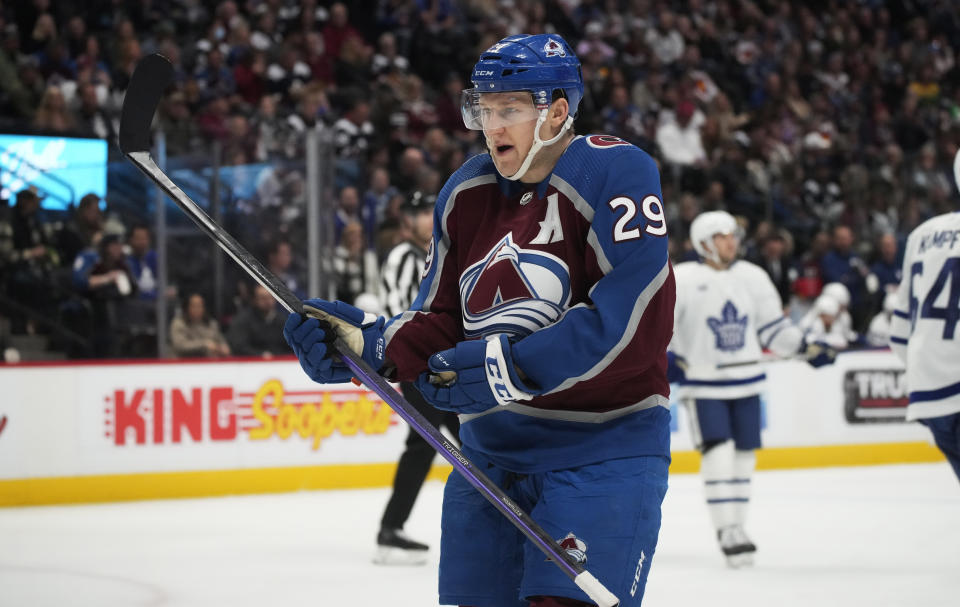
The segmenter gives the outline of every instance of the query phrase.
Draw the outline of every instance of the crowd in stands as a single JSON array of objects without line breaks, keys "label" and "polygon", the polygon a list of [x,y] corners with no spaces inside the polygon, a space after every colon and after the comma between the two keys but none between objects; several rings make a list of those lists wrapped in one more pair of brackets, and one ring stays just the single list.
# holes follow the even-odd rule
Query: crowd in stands
[{"label": "crowd in stands", "polygon": [[[147,53],[161,52],[175,65],[176,85],[163,99],[157,117],[171,156],[205,153],[216,140],[224,165],[303,163],[305,132],[320,128],[331,134],[335,153],[335,269],[337,297],[350,301],[376,288],[378,264],[402,235],[398,208],[413,191],[438,192],[448,174],[485,147],[481,138],[460,123],[459,97],[478,53],[508,34],[557,32],[573,44],[581,62],[586,90],[575,130],[620,136],[649,152],[660,163],[672,258],[680,261],[694,256],[687,237],[691,220],[702,210],[726,209],[739,218],[743,228],[743,255],[768,270],[792,316],[797,319],[844,307],[853,333],[863,337],[900,279],[900,251],[908,231],[932,215],[960,208],[950,165],[960,143],[960,14],[953,0],[916,0],[888,3],[877,0],[683,0],[377,0],[361,4],[310,0],[168,0],[67,2],[25,0],[0,5],[0,128],[114,138],[123,95],[136,61]],[[69,292],[55,310],[78,332],[93,339],[83,355],[127,354],[102,333],[117,320],[108,301],[157,298],[149,231],[125,225],[112,233],[98,225],[99,202],[79,204],[64,227],[44,224],[25,196],[0,221],[0,269],[6,292],[36,311],[54,302],[44,283],[60,270],[59,285]],[[183,305],[171,330],[177,355],[270,352],[275,344],[238,341],[231,319],[255,330],[273,323],[260,294],[245,286],[228,318],[209,318],[202,295],[180,288]],[[295,292],[303,294],[305,270],[289,249],[302,246],[304,176],[278,167],[271,182],[272,202],[257,205],[255,226],[275,269]],[[845,287],[848,303],[820,299],[829,282]]]}]

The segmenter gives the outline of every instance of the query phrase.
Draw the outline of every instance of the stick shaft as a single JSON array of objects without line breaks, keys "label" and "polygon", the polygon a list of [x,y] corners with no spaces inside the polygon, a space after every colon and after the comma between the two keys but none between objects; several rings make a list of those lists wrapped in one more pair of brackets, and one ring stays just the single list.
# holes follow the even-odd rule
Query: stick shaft
[{"label": "stick shaft", "polygon": [[[469,482],[573,581],[586,570],[573,560],[535,521],[473,464],[411,405],[381,376],[338,338],[334,344],[343,361],[362,382],[380,397],[458,471]],[[303,313],[302,302],[279,279],[215,222],[192,200],[156,165],[148,151],[128,152],[128,157],[142,172],[162,189],[176,204],[242,268],[277,299],[290,312]],[[598,582],[594,587],[585,590],[600,607],[615,607],[618,603],[613,595]]]}]

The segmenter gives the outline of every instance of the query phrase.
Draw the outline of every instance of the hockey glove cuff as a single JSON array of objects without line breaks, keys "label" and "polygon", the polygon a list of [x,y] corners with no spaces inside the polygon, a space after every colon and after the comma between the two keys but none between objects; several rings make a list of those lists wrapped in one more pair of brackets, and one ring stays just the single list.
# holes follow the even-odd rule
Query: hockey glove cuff
[{"label": "hockey glove cuff", "polygon": [[379,370],[383,363],[385,344],[383,333],[385,319],[366,313],[355,307],[340,301],[333,302],[317,299],[304,301],[304,315],[291,313],[286,322],[283,333],[286,340],[300,361],[302,367],[310,378],[320,383],[348,382],[354,375],[345,364],[332,358],[334,340],[338,337],[375,370]]},{"label": "hockey glove cuff", "polygon": [[686,380],[686,371],[689,367],[685,358],[671,351],[667,351],[667,379],[669,383],[681,383]]},{"label": "hockey glove cuff", "polygon": [[824,342],[819,341],[815,342],[808,342],[804,341],[801,345],[799,353],[806,361],[810,365],[815,368],[834,363],[837,356],[837,350],[831,346]]},{"label": "hockey glove cuff", "polygon": [[530,399],[542,392],[527,385],[521,379],[512,360],[511,344],[505,335],[496,335],[484,340],[460,342],[453,348],[435,354],[427,361],[431,373],[423,373],[416,382],[416,386],[427,401],[436,408],[459,413],[479,413],[496,406]]}]

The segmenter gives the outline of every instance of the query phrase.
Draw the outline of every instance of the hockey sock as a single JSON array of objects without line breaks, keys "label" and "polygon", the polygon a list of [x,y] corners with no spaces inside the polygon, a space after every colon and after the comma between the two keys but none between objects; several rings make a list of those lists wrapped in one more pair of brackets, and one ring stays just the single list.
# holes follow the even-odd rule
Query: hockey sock
[{"label": "hockey sock", "polygon": [[717,530],[733,525],[737,523],[735,506],[741,498],[737,495],[737,486],[734,461],[735,457],[733,440],[727,440],[705,450],[702,456],[701,465],[701,473],[704,483],[706,502],[714,525]]},{"label": "hockey sock", "polygon": [[756,452],[752,450],[736,450],[734,458],[734,476],[733,495],[738,501],[733,502],[735,521],[737,525],[744,525],[747,513],[751,491],[751,478],[756,464]]}]

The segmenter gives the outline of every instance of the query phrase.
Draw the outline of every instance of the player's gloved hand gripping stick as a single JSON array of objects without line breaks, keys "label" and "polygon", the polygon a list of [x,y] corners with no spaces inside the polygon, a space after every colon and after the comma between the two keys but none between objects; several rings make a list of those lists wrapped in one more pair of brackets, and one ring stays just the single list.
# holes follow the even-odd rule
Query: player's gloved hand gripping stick
[{"label": "player's gloved hand gripping stick", "polygon": [[[165,57],[155,54],[146,57],[139,62],[130,81],[123,104],[119,135],[119,145],[125,156],[170,197],[187,215],[254,279],[271,293],[288,311],[304,314],[305,306],[283,283],[217,224],[158,167],[150,154],[150,126],[156,109],[165,90],[173,81],[173,67]],[[476,467],[397,392],[365,359],[339,337],[331,344],[352,374],[378,395],[482,494],[595,602],[602,607],[616,607],[620,602],[606,587],[580,565],[525,512]],[[320,377],[325,371],[317,369]],[[335,307],[336,303],[322,302]],[[332,310],[319,310],[328,313]]]}]

